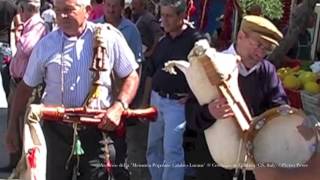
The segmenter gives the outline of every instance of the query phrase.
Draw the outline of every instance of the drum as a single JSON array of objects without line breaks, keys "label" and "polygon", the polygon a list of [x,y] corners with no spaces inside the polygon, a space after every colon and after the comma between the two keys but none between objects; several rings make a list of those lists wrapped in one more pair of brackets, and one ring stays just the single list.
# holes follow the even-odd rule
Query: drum
[{"label": "drum", "polygon": [[278,166],[287,168],[303,166],[311,157],[316,150],[318,143],[318,139],[314,123],[300,110],[298,110],[287,105],[286,105],[271,109],[270,109],[254,119],[247,134],[246,150],[249,157],[257,166]]}]

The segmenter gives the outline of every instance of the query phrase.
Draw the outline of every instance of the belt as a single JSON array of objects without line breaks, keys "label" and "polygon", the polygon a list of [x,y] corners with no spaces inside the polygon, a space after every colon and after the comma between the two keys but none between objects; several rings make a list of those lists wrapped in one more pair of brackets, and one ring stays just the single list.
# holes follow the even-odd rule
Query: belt
[{"label": "belt", "polygon": [[175,100],[177,100],[185,97],[189,95],[186,93],[167,93],[163,91],[155,91],[159,94],[158,95],[164,98]]}]

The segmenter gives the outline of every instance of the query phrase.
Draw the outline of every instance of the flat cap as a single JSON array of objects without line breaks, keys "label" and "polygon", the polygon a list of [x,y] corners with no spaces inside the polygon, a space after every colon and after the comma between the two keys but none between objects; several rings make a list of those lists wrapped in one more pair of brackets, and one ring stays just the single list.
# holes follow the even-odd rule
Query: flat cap
[{"label": "flat cap", "polygon": [[251,15],[246,15],[248,16],[244,16],[242,21],[241,24],[240,29],[246,32],[250,31],[253,32],[257,33],[261,38],[277,46],[279,45],[279,42],[283,37],[282,33],[280,32],[274,24],[267,19],[263,17],[259,16]]}]

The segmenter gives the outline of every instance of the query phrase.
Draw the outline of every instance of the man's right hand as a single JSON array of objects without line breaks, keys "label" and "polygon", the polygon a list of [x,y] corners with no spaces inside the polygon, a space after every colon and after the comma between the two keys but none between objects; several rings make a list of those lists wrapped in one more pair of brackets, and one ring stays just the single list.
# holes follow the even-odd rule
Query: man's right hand
[{"label": "man's right hand", "polygon": [[208,104],[208,108],[211,115],[212,116],[216,119],[223,119],[234,116],[234,114],[230,106],[225,98],[221,97],[218,98]]},{"label": "man's right hand", "polygon": [[14,153],[18,151],[19,149],[19,133],[14,130],[14,129],[18,129],[16,128],[8,128],[7,132],[6,133],[6,138],[5,136],[7,151],[8,149],[9,153]]}]

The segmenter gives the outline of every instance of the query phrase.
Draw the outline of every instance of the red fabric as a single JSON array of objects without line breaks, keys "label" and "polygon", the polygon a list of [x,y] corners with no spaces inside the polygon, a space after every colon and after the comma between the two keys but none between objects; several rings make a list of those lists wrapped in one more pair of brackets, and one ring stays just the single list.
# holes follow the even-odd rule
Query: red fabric
[{"label": "red fabric", "polygon": [[98,4],[94,6],[93,7],[89,15],[89,16],[88,20],[93,21],[103,16],[104,15],[103,4]]},{"label": "red fabric", "polygon": [[110,174],[112,170],[112,165],[111,160],[107,160],[105,163],[106,171]]},{"label": "red fabric", "polygon": [[193,0],[189,0],[188,4],[187,17],[189,20],[190,18],[190,17],[194,16],[196,11],[196,8],[194,4]]},{"label": "red fabric", "polygon": [[126,132],[126,128],[124,124],[125,123],[120,123],[119,127],[115,130],[115,133],[117,137],[120,137],[125,138]]},{"label": "red fabric", "polygon": [[201,8],[200,6],[201,9],[199,19],[199,30],[201,31],[207,26],[208,14],[207,14],[209,7],[209,0],[201,0],[200,4]]},{"label": "red fabric", "polygon": [[29,150],[27,156],[28,164],[29,164],[31,168],[36,168],[36,152],[37,148],[33,148]]}]

